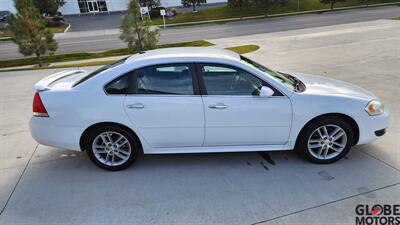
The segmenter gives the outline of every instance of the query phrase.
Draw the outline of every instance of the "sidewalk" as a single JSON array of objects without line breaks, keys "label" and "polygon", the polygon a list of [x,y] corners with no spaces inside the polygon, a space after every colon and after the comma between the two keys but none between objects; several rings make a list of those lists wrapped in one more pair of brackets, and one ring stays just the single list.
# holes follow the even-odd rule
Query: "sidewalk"
[{"label": "sidewalk", "polygon": [[[99,63],[103,63],[104,61],[104,65],[108,64],[114,61],[130,56],[131,55],[122,55],[124,56],[119,56],[109,57],[99,58],[83,60],[70,61],[64,62],[52,63],[47,66],[48,67],[60,67],[72,65],[78,65],[94,63],[98,62]],[[0,72],[4,71],[17,70],[25,70],[30,69],[37,68],[36,65],[27,65],[29,66],[10,67],[4,68],[0,68]]]},{"label": "sidewalk", "polygon": [[104,30],[85,31],[68,32],[64,33],[57,33],[54,35],[56,39],[64,39],[86,37],[100,36],[115,35],[119,34],[119,29],[106,29]]}]

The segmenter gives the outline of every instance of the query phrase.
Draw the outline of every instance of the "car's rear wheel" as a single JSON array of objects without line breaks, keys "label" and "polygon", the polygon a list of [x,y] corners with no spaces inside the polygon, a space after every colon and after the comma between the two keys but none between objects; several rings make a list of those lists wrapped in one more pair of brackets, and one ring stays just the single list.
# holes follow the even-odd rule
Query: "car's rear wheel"
[{"label": "car's rear wheel", "polygon": [[90,132],[87,137],[86,146],[86,150],[89,157],[97,166],[104,169],[109,170],[115,171],[124,169],[131,165],[135,160],[140,152],[137,144],[133,136],[129,132],[124,129],[117,126],[108,126],[95,129]]},{"label": "car's rear wheel", "polygon": [[303,129],[296,144],[296,150],[307,159],[312,162],[324,164],[335,162],[343,158],[349,151],[352,146],[354,135],[354,133],[350,125],[342,118],[334,116],[328,116],[317,119],[313,121]]}]

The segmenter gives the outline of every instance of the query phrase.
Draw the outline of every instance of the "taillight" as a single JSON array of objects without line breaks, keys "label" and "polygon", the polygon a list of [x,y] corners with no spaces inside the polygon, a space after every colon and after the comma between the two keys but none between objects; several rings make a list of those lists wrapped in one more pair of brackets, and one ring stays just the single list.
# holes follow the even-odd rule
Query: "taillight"
[{"label": "taillight", "polygon": [[49,116],[41,100],[40,96],[38,92],[36,92],[34,96],[33,103],[33,115],[39,117],[49,117]]}]

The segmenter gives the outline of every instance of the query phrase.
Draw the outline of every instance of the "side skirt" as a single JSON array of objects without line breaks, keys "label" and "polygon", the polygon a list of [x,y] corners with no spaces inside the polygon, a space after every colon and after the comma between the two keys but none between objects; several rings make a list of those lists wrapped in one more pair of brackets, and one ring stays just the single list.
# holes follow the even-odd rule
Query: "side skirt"
[{"label": "side skirt", "polygon": [[145,150],[145,154],[165,154],[186,153],[205,153],[228,152],[243,152],[266,151],[283,151],[292,150],[292,148],[290,148],[286,145],[254,145],[250,146],[214,146],[192,147],[180,147],[154,148],[150,150],[146,151]]}]

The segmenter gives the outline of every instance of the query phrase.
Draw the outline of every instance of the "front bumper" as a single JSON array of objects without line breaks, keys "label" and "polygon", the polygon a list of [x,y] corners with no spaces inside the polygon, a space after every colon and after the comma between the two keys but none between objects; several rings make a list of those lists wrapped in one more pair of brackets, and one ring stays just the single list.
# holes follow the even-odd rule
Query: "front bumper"
[{"label": "front bumper", "polygon": [[386,133],[386,129],[387,128],[375,131],[375,135],[378,137],[382,136]]},{"label": "front bumper", "polygon": [[388,111],[386,111],[382,114],[377,116],[371,116],[367,115],[358,120],[359,131],[360,135],[359,136],[359,140],[357,144],[365,144],[369,142],[373,141],[384,135],[389,124],[389,119],[390,115]]}]

